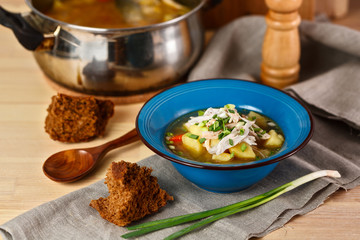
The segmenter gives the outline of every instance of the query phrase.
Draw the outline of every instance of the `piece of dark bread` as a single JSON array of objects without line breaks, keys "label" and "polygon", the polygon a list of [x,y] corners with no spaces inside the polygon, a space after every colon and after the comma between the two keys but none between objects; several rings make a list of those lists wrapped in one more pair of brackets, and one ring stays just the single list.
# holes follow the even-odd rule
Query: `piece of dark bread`
[{"label": "piece of dark bread", "polygon": [[103,135],[109,118],[113,116],[114,110],[114,103],[108,100],[99,100],[92,97],[80,97],[70,96],[62,94],[57,95],[52,97],[52,101],[47,110],[48,114],[45,121],[45,131],[49,134],[52,139],[64,142],[83,142],[88,141],[96,137]]},{"label": "piece of dark bread", "polygon": [[164,190],[160,189],[157,178],[151,175],[152,169],[145,167],[141,167],[135,163],[130,163],[123,161],[119,162],[113,162],[109,168],[106,175],[105,182],[108,188],[109,194],[108,198],[100,198],[97,200],[92,200],[90,206],[97,210],[101,216],[103,218],[119,226],[125,226],[150,214],[157,212],[161,207],[165,206],[168,201],[174,199]]}]

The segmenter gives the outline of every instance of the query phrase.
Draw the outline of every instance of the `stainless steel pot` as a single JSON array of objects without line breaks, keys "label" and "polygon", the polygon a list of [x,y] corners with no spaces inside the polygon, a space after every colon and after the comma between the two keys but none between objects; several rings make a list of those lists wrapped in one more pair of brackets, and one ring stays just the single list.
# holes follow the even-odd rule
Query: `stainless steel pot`
[{"label": "stainless steel pot", "polygon": [[108,96],[126,96],[150,92],[178,82],[183,77],[198,58],[203,48],[204,38],[204,31],[199,16],[199,12],[207,0],[194,0],[196,4],[192,11],[175,19],[163,23],[137,28],[111,29],[86,27],[70,24],[53,19],[43,14],[36,8],[42,0],[25,0],[32,11],[26,13],[18,14],[10,13],[0,7],[0,23],[13,30],[20,43],[26,48],[33,51],[35,59],[45,75],[55,82],[69,89],[84,93]]}]

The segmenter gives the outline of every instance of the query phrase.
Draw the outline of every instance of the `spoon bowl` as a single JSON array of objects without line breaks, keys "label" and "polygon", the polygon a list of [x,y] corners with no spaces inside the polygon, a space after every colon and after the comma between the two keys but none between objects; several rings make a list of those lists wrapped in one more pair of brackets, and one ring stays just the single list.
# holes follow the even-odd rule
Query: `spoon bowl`
[{"label": "spoon bowl", "polygon": [[89,148],[81,149],[74,149],[66,150],[56,153],[52,155],[44,162],[43,167],[43,171],[45,175],[49,178],[54,181],[61,182],[72,182],[81,179],[93,170],[98,162],[104,157],[107,152],[114,149],[131,143],[140,140],[135,128],[126,134],[116,139],[106,143],[99,146]]},{"label": "spoon bowl", "polygon": [[96,160],[92,154],[85,149],[74,149],[72,150],[68,150],[62,151],[52,155],[46,162],[43,166],[43,170],[45,175],[49,178],[55,181],[59,181],[60,178],[64,182],[68,182],[77,180],[81,176],[88,171],[91,171],[94,166],[95,166]]}]

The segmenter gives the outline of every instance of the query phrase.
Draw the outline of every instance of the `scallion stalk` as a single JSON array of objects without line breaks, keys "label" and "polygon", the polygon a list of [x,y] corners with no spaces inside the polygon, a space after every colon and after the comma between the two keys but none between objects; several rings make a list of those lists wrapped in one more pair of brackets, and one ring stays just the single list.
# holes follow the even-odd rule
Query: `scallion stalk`
[{"label": "scallion stalk", "polygon": [[339,172],[330,170],[323,170],[315,172],[309,174],[269,191],[265,193],[237,203],[211,210],[196,213],[188,214],[170,218],[150,222],[128,227],[129,230],[140,229],[123,235],[121,236],[124,238],[130,238],[140,236],[144,234],[165,228],[207,217],[207,219],[200,221],[181,230],[165,238],[168,240],[177,238],[195,229],[220,219],[234,214],[240,212],[248,210],[261,205],[272,200],[277,197],[301,185],[321,177],[330,177],[337,178],[341,177]]}]

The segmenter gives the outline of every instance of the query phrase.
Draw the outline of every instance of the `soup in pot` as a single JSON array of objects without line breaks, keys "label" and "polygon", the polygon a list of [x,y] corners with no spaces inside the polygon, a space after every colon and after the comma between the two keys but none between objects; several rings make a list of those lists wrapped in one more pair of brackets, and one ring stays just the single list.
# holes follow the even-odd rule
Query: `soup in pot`
[{"label": "soup in pot", "polygon": [[190,11],[191,9],[172,0],[54,0],[53,5],[50,9],[43,11],[44,14],[54,19],[76,25],[99,28],[124,28],[139,27],[164,22],[178,17]]}]

